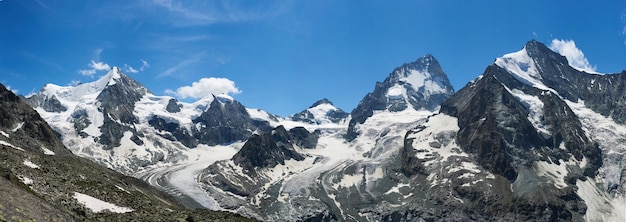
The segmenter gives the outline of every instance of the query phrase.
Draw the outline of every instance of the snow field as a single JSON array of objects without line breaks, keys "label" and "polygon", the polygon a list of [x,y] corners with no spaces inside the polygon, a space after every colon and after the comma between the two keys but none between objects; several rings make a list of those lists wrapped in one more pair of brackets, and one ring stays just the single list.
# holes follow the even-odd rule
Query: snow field
[{"label": "snow field", "polygon": [[133,209],[126,207],[121,207],[111,203],[104,201],[101,200],[88,195],[77,192],[74,192],[74,193],[73,197],[80,203],[90,210],[95,213],[99,213],[105,211],[109,211],[115,213],[125,213],[134,211]]}]

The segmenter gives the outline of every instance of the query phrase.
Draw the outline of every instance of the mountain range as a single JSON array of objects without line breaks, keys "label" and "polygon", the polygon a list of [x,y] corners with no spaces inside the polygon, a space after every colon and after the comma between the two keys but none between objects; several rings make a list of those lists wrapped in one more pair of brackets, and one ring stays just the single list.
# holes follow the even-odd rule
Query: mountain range
[{"label": "mountain range", "polygon": [[230,213],[205,210],[187,210],[170,195],[153,187],[141,180],[113,171],[86,159],[78,157],[65,147],[55,132],[39,115],[19,97],[0,84],[0,221],[124,221],[137,220],[156,221],[189,220],[239,221],[247,219]]},{"label": "mountain range", "polygon": [[[626,155],[625,72],[613,74],[586,73],[570,66],[566,58],[532,39],[520,50],[495,59],[482,74],[457,92],[452,87],[441,65],[429,54],[395,68],[383,82],[378,82],[350,113],[337,108],[327,99],[322,99],[303,111],[288,117],[281,117],[262,110],[246,107],[228,95],[210,95],[192,103],[182,102],[173,97],[156,95],[115,67],[97,81],[73,86],[45,85],[38,94],[13,102],[28,104],[38,112],[21,118],[37,119],[39,115],[52,127],[45,131],[29,129],[27,141],[52,140],[39,156],[46,157],[44,150],[81,160],[87,159],[123,174],[115,177],[138,178],[171,195],[187,209],[204,208],[234,212],[250,218],[267,221],[464,221],[472,220],[535,221],[620,221],[626,218]],[[8,140],[1,145],[6,150],[19,153],[14,147],[41,147],[40,142],[35,145],[17,143],[10,134],[2,133]],[[13,121],[1,129],[8,133],[21,121]],[[14,168],[9,175],[25,175]]]}]

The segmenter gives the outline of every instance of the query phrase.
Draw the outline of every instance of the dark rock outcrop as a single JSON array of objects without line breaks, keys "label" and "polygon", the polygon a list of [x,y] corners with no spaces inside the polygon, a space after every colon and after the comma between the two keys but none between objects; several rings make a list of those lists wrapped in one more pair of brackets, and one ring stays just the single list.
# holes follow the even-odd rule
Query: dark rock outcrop
[{"label": "dark rock outcrop", "polygon": [[257,134],[252,135],[237,154],[232,157],[233,162],[249,172],[253,171],[257,168],[266,168],[273,167],[279,164],[285,164],[285,161],[292,159],[299,161],[304,160],[304,157],[295,150],[293,145],[292,136],[287,132],[283,126],[279,126],[270,132],[259,135]]},{"label": "dark rock outcrop", "polygon": [[171,113],[176,113],[181,111],[182,106],[183,105],[179,103],[174,99],[173,98],[169,100],[167,106],[166,105],[166,110]]},{"label": "dark rock outcrop", "polygon": [[25,102],[31,106],[32,107],[40,107],[46,111],[49,112],[63,112],[67,110],[67,108],[60,103],[60,102],[56,96],[47,96],[43,94],[37,94],[33,96],[28,98],[25,98]]},{"label": "dark rock outcrop", "polygon": [[266,130],[270,127],[267,122],[254,120],[249,115],[245,107],[235,100],[213,96],[214,98],[208,109],[203,112],[199,117],[193,120],[193,123],[201,125],[199,129],[192,129],[192,133],[199,143],[210,145],[214,145],[223,144],[246,140],[252,133],[254,131],[258,129],[262,131]]},{"label": "dark rock outcrop", "polygon": [[296,145],[302,148],[308,149],[312,149],[316,147],[319,137],[318,132],[314,132],[312,133],[303,127],[295,127],[291,129],[290,128],[289,132],[292,142]]},{"label": "dark rock outcrop", "polygon": [[169,132],[171,134],[161,134],[161,136],[171,141],[178,141],[187,147],[192,148],[196,147],[198,144],[198,140],[194,137],[191,134],[188,130],[178,124],[174,122],[168,122],[164,119],[160,117],[155,115],[148,122],[151,126],[158,130]]}]

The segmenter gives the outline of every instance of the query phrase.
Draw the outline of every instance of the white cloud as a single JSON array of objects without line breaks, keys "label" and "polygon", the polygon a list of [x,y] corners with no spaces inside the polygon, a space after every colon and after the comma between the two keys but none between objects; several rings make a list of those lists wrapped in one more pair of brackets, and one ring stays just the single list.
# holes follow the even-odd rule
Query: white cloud
[{"label": "white cloud", "polygon": [[7,85],[6,84],[6,89],[7,89],[15,94],[18,94],[18,90],[17,89],[13,89],[11,86]]},{"label": "white cloud", "polygon": [[591,73],[596,73],[596,66],[591,66],[589,62],[582,51],[576,47],[576,43],[572,40],[567,40],[553,39],[549,47],[549,48],[558,53],[559,53],[567,58],[569,65],[579,70],[584,71]]},{"label": "white cloud", "polygon": [[90,66],[92,68],[98,71],[103,70],[110,70],[111,68],[108,64],[101,62],[96,62],[92,60]]},{"label": "white cloud", "polygon": [[90,64],[87,65],[92,69],[84,69],[78,70],[79,73],[83,75],[90,76],[92,76],[98,72],[96,71],[109,70],[112,68],[109,65],[103,62],[96,62],[93,60],[91,60]]},{"label": "white cloud", "polygon": [[211,94],[216,95],[227,94],[225,95],[234,94],[238,94],[242,92],[235,86],[235,82],[226,78],[220,78],[210,77],[208,78],[202,78],[197,82],[193,82],[191,86],[185,86],[178,88],[175,92],[171,90],[167,89],[165,93],[175,95],[181,98],[194,98],[196,99],[204,97]]}]

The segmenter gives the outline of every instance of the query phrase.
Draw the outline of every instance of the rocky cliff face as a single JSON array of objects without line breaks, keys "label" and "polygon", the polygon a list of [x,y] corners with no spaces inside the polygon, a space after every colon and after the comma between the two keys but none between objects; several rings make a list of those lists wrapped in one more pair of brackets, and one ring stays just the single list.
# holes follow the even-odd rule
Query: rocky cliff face
[{"label": "rocky cliff face", "polygon": [[[538,42],[530,40],[522,50],[497,59],[495,63],[487,68],[483,75],[442,104],[440,115],[449,115],[457,118],[459,129],[455,139],[462,150],[471,155],[474,162],[484,170],[507,179],[492,186],[492,194],[509,198],[505,201],[486,202],[479,200],[480,204],[493,205],[493,209],[484,213],[499,218],[540,218],[544,220],[605,220],[616,215],[602,215],[597,211],[603,208],[613,208],[617,206],[609,204],[597,206],[596,199],[602,199],[611,183],[620,179],[601,176],[602,172],[616,165],[606,166],[604,162],[616,149],[607,147],[601,143],[605,135],[593,133],[596,127],[588,125],[588,118],[599,118],[603,109],[596,106],[595,98],[604,98],[607,91],[592,91],[593,84],[598,81],[605,83],[605,88],[619,88],[622,83],[609,84],[605,79],[620,79],[619,75],[599,75],[584,73],[569,66],[565,58]],[[619,123],[619,114],[604,109],[604,115],[612,116],[613,124]],[[589,196],[586,192],[597,192],[597,196]],[[516,212],[508,215],[495,212]],[[624,152],[623,148],[617,148],[619,154]],[[421,166],[408,161],[408,165]],[[606,187],[601,190],[594,186]]]}]

